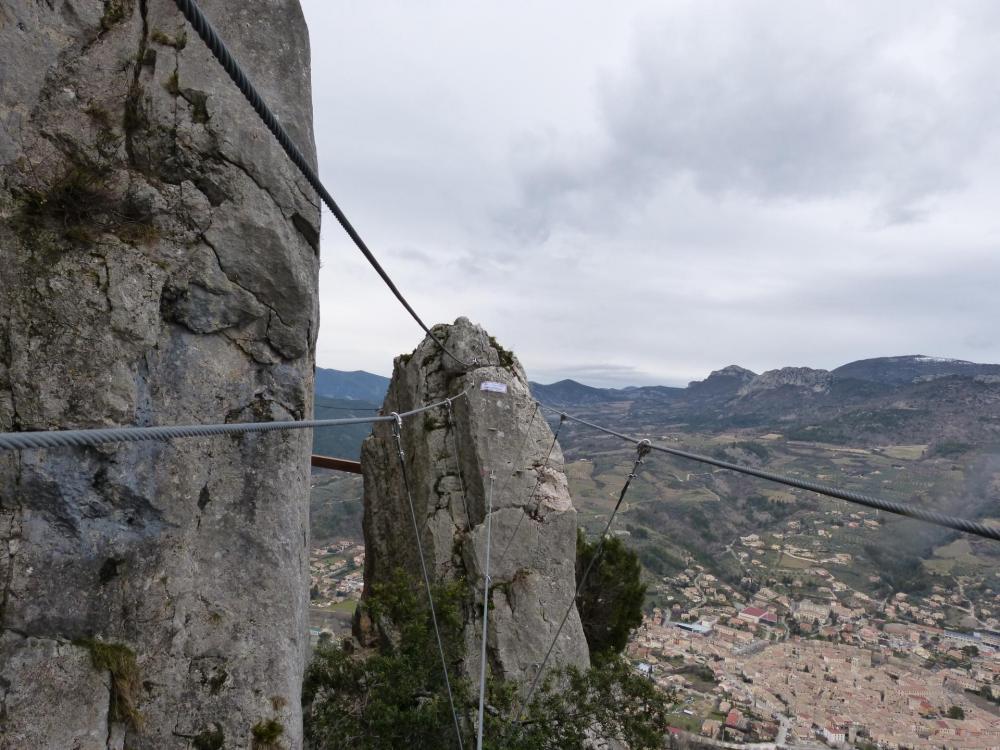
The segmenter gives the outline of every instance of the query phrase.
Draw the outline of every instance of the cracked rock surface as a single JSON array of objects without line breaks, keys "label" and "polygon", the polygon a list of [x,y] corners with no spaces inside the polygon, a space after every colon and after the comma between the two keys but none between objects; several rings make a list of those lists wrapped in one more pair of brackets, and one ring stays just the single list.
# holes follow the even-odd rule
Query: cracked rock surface
[{"label": "cracked rock surface", "polygon": [[[6,0],[0,11],[0,239],[0,431],[306,418],[312,412],[319,208],[313,193],[170,0]],[[245,436],[0,453],[0,748],[250,748],[253,725],[273,719],[281,724],[280,747],[301,746],[300,685],[307,649],[308,431]],[[314,160],[307,30],[297,0],[202,1],[200,5],[307,157]],[[122,677],[95,655],[95,642],[134,656],[134,669]],[[123,699],[131,711],[113,709]]]},{"label": "cracked rock surface", "polygon": [[[465,580],[469,593],[464,610],[463,655],[455,670],[478,681],[482,624],[482,578],[486,552],[486,521],[491,471],[493,475],[491,569],[492,582],[487,643],[489,669],[500,678],[525,682],[533,677],[575,592],[576,512],[568,492],[562,454],[542,413],[536,409],[523,368],[514,356],[500,348],[483,329],[460,317],[454,324],[432,329],[467,367],[445,354],[427,337],[414,352],[397,358],[382,413],[407,411],[466,392],[467,396],[454,400],[452,421],[444,408],[404,420],[402,432],[405,466],[430,577],[437,581]],[[364,473],[365,594],[400,568],[419,576],[420,564],[391,424],[379,422],[363,445],[361,462]],[[574,606],[550,659],[550,666],[589,666],[589,654],[578,613]],[[355,635],[367,646],[383,636],[360,607],[355,620]],[[506,394],[480,390],[484,381],[506,384]]]}]

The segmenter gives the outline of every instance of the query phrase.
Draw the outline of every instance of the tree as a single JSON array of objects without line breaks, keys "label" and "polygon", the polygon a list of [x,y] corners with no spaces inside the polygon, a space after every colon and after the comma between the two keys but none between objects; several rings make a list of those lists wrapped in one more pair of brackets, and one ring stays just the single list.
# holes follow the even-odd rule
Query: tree
[{"label": "tree", "polygon": [[[399,747],[416,750],[455,746],[455,731],[442,674],[433,628],[422,585],[400,570],[389,583],[378,586],[366,600],[369,613],[391,635],[371,653],[359,653],[344,645],[319,645],[307,671],[303,687],[306,746],[312,750],[325,750],[346,747],[369,749]],[[519,685],[488,677],[484,746],[493,750],[578,750],[615,739],[635,750],[661,748],[672,700],[618,654],[606,653],[594,658],[592,668],[551,670],[545,676],[531,703],[514,722],[510,718],[519,706]],[[435,605],[448,664],[457,664],[464,606],[469,606],[469,588],[462,582],[434,588]],[[478,694],[472,685],[451,669],[452,690],[466,747],[473,747]]]},{"label": "tree", "polygon": [[954,705],[948,709],[947,713],[947,717],[951,719],[963,720],[965,717],[964,710],[960,706]]},{"label": "tree", "polygon": [[[316,748],[363,747],[445,747],[449,742],[446,731],[454,731],[431,621],[421,587],[401,573],[389,582],[376,587],[366,602],[372,621],[391,625],[392,637],[373,653],[362,656],[341,645],[319,645],[307,671],[303,686],[303,703],[306,713],[305,729],[308,746]],[[456,661],[460,614],[460,587],[438,587],[435,592],[438,619],[450,664]]]},{"label": "tree", "polygon": [[[642,621],[642,608],[647,586],[640,581],[641,567],[636,553],[626,548],[619,538],[611,537],[605,540],[602,553],[594,565],[577,599],[577,604],[591,656],[622,653],[627,643],[629,635]],[[588,543],[582,531],[577,532],[576,574],[578,582],[596,554],[599,542]]]}]

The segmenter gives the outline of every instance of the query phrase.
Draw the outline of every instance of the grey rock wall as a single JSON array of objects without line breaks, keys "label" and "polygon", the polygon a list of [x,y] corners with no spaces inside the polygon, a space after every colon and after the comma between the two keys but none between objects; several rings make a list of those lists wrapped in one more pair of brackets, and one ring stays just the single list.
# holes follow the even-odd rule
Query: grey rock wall
[{"label": "grey rock wall", "polygon": [[[289,419],[311,415],[319,217],[317,199],[169,0],[6,0],[0,9],[0,431]],[[301,746],[300,686],[306,648],[309,433],[287,433],[0,454],[0,748],[247,748],[255,744],[252,727],[269,723],[281,747]],[[297,0],[202,1],[201,5],[306,154],[313,158],[307,30]]]},{"label": "grey rock wall", "polygon": [[[404,412],[467,391],[468,395],[454,402],[454,422],[450,427],[444,408],[405,421],[402,431],[406,468],[431,577],[438,581],[466,580],[474,593],[465,611],[464,654],[455,671],[478,681],[482,598],[482,575],[486,546],[486,514],[491,470],[494,474],[491,577],[493,581],[489,614],[488,657],[492,672],[503,679],[523,681],[533,678],[566,608],[574,599],[576,514],[569,495],[561,451],[556,444],[546,469],[545,458],[554,438],[541,412],[536,414],[525,374],[518,360],[495,344],[483,329],[460,317],[453,325],[434,328],[460,360],[476,364],[467,368],[446,355],[428,338],[410,355],[397,358],[383,412]],[[419,576],[419,562],[391,426],[379,422],[361,449],[364,474],[365,592],[400,568]],[[589,666],[589,653],[575,606],[549,664]],[[361,607],[355,622],[355,633],[363,643],[372,644],[380,635]],[[507,384],[506,394],[481,391],[483,380]]]}]

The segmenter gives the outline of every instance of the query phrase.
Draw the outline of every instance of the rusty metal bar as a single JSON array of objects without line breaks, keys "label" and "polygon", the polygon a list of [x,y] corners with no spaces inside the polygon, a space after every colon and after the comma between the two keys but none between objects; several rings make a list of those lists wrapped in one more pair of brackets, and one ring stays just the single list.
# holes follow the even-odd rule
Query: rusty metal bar
[{"label": "rusty metal bar", "polygon": [[357,474],[362,474],[361,463],[357,461],[313,454],[311,457],[311,466],[321,468],[332,469]]}]

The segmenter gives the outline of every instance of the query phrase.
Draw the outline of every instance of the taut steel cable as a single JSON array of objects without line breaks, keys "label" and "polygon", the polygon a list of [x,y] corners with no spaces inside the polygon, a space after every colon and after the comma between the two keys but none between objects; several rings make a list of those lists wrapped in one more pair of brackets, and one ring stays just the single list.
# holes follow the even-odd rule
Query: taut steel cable
[{"label": "taut steel cable", "polygon": [[293,163],[318,194],[345,231],[386,285],[410,315],[424,331],[447,355],[464,366],[471,366],[458,358],[430,330],[396,286],[332,196],[323,185],[318,175],[264,101],[257,90],[194,0],[174,0],[178,8],[278,142]]},{"label": "taut steel cable", "polygon": [[404,453],[401,440],[402,414],[391,413],[392,429],[396,443],[403,487],[407,500],[417,547],[418,556],[428,598],[431,617],[444,677],[449,703],[453,718],[459,750],[463,750],[463,742],[452,691],[444,649],[437,620],[432,590],[426,565],[420,533],[406,471]]},{"label": "taut steel cable", "polygon": [[[375,423],[394,421],[394,416],[377,416],[322,420],[274,421],[270,422],[164,426],[129,426],[106,428],[0,433],[0,450],[11,450],[68,447],[84,447],[111,443],[153,441],[233,434],[256,433],[290,430],[323,428],[346,425]],[[457,396],[399,414],[400,418],[407,418],[445,405],[450,402],[467,395],[468,389]]]},{"label": "taut steel cable", "polygon": [[[915,507],[902,503],[885,500],[868,495],[806,480],[801,480],[783,475],[656,444],[651,444],[652,450],[775,482],[876,509],[915,519],[1000,542],[1000,527],[973,521]],[[565,418],[634,444],[638,444],[641,440],[579,418],[543,404],[542,407]]]}]

